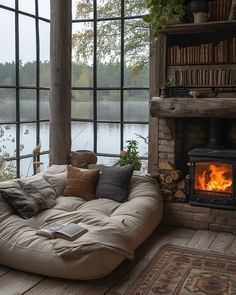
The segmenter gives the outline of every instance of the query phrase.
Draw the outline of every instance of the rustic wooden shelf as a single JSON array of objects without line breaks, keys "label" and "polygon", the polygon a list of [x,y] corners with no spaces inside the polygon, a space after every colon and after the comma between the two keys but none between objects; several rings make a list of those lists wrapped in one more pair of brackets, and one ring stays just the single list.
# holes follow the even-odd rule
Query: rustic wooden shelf
[{"label": "rustic wooden shelf", "polygon": [[200,33],[205,32],[203,33],[213,32],[218,31],[216,32],[229,30],[234,31],[236,30],[236,21],[232,20],[234,21],[226,21],[208,22],[198,23],[200,24],[192,23],[185,23],[172,25],[168,25],[165,29],[161,30],[161,33],[174,35],[175,34],[183,34],[181,33],[189,34]]},{"label": "rustic wooden shelf", "polygon": [[205,117],[206,118],[214,117],[217,118],[236,118],[236,98],[229,98],[231,97],[223,98],[197,98],[175,97],[170,97],[166,98],[160,97],[154,97],[151,99],[150,110],[151,117],[166,118]]}]

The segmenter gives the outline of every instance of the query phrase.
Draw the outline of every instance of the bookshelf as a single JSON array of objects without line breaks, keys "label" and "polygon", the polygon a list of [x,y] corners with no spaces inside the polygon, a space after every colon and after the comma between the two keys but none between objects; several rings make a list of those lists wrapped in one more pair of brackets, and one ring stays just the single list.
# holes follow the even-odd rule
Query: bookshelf
[{"label": "bookshelf", "polygon": [[[214,88],[217,88],[217,94],[232,91],[236,86],[236,21],[218,21],[216,22],[209,22],[197,24],[190,23],[186,24],[171,25],[162,30],[161,35],[156,45],[152,44],[151,57],[156,64],[157,71],[154,75],[152,83],[156,83],[157,88],[164,87],[168,80],[173,88],[184,87],[190,90],[197,88],[206,94],[204,88],[210,91]],[[160,95],[160,90],[156,91],[155,95]]]}]

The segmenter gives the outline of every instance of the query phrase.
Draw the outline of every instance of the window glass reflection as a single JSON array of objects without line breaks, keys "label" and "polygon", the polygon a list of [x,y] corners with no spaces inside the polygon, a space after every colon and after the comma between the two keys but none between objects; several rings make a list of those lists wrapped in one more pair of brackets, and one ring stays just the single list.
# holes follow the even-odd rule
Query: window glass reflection
[{"label": "window glass reflection", "polygon": [[[124,80],[125,86],[134,87],[148,87],[149,75],[148,65],[149,63],[149,30],[144,24],[143,19],[135,19],[131,20],[126,20],[125,23],[124,49],[124,57],[125,65]],[[140,40],[137,43],[136,40]]]},{"label": "window glass reflection", "polygon": [[104,90],[102,91],[98,91],[97,94],[97,116],[98,120],[101,120],[106,121],[104,120],[113,121],[119,121],[120,119],[120,91],[112,90]]},{"label": "window glass reflection", "polygon": [[[22,11],[35,15],[35,1],[29,0],[18,0],[18,2],[19,10]],[[39,2],[42,0],[37,1]]]},{"label": "window glass reflection", "polygon": [[125,91],[124,92],[124,121],[148,121],[149,107],[149,92],[146,90],[127,90]]},{"label": "window glass reflection", "polygon": [[38,0],[38,12],[39,16],[47,19],[50,19],[50,0]]},{"label": "window glass reflection", "polygon": [[4,154],[7,157],[12,157],[16,156],[16,126],[15,124],[11,124],[3,125],[5,124],[1,125],[0,126],[0,155]]},{"label": "window glass reflection", "polygon": [[124,140],[123,144],[125,148],[127,144],[127,140],[134,140],[138,141],[138,147],[139,155],[143,157],[147,157],[148,155],[148,124],[124,124]]},{"label": "window glass reflection", "polygon": [[[14,85],[15,83],[15,15],[13,12],[5,10],[0,8],[0,34],[1,38],[0,53],[0,85]],[[7,31],[6,28],[6,23],[7,25]],[[0,119],[1,121],[1,116]]]},{"label": "window glass reflection", "polygon": [[40,54],[40,86],[43,87],[50,87],[50,23],[48,23],[44,21],[39,21],[39,34]]},{"label": "window glass reflection", "polygon": [[19,17],[19,48],[20,70],[20,83],[21,85],[30,86],[35,86],[36,84],[36,40],[35,25],[35,21],[33,18],[21,15]]},{"label": "window glass reflection", "polygon": [[20,152],[20,155],[25,155],[32,154],[33,149],[36,145],[36,123],[24,123],[20,125],[20,144],[19,148]]},{"label": "window glass reflection", "polygon": [[83,119],[93,119],[93,92],[88,90],[75,90],[73,91],[72,92],[71,112],[71,116],[72,118]]},{"label": "window glass reflection", "polygon": [[36,120],[36,90],[28,89],[24,89],[20,90],[20,119],[21,121],[32,120]]},{"label": "window glass reflection", "polygon": [[40,140],[41,148],[41,152],[44,152],[49,150],[49,122],[41,122],[40,125]]},{"label": "window glass reflection", "polygon": [[121,8],[121,1],[119,0],[97,0],[97,14],[98,18],[109,17],[120,16]]},{"label": "window glass reflection", "polygon": [[100,153],[104,153],[119,154],[120,150],[120,124],[110,123],[99,123],[97,127],[97,151]]},{"label": "window glass reflection", "polygon": [[3,122],[11,122],[11,121],[15,122],[16,120],[16,91],[15,89],[1,88],[0,89],[0,123]]},{"label": "window glass reflection", "polygon": [[72,0],[72,19],[74,20],[85,19],[89,19],[93,18],[93,2],[95,1],[91,0],[82,1],[80,0]]},{"label": "window glass reflection", "polygon": [[76,151],[77,150],[93,150],[93,131],[94,133],[93,123],[87,122],[72,122],[72,129],[71,133],[72,145],[72,150]]},{"label": "window glass reflection", "polygon": [[92,87],[93,83],[93,54],[94,46],[93,42],[94,38],[93,26],[92,22],[87,22],[85,23],[74,23],[72,26],[72,87],[80,87],[78,86],[87,87]]}]

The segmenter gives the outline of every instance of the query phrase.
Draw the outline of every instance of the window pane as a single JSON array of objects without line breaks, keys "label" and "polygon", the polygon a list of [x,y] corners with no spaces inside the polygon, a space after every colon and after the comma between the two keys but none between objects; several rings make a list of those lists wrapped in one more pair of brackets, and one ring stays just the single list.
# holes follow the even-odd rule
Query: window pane
[{"label": "window pane", "polygon": [[[0,84],[5,85],[14,85],[15,83],[15,15],[14,13],[0,8],[0,34],[1,38],[0,53]],[[6,24],[7,26],[7,31],[6,28]]]},{"label": "window pane", "polygon": [[49,149],[49,122],[41,122],[40,125],[40,138],[41,148],[41,152],[48,151]]},{"label": "window pane", "polygon": [[50,95],[50,91],[46,90],[40,90],[40,99],[39,103],[40,107],[40,119],[49,119],[50,115],[50,107],[49,103]]},{"label": "window pane", "polygon": [[144,90],[126,90],[128,91],[124,91],[124,121],[148,121],[149,107],[149,95],[148,91]]},{"label": "window pane", "polygon": [[72,150],[93,150],[93,123],[87,122],[72,122]]},{"label": "window pane", "polygon": [[120,27],[120,21],[114,20],[112,21],[103,21],[98,23],[97,34],[97,78],[98,86],[103,87],[116,87],[120,86],[120,47],[121,45],[120,40],[121,40],[120,36],[121,32]]},{"label": "window pane", "polygon": [[149,51],[149,31],[145,26],[144,28],[144,23],[142,19],[138,19],[134,20],[126,20],[125,23],[124,51],[125,69],[124,78],[124,82],[125,86],[135,87],[148,87],[149,81],[148,61]]},{"label": "window pane", "polygon": [[93,119],[93,92],[88,90],[75,90],[73,91],[72,92],[72,97],[71,114],[72,118],[87,119]]},{"label": "window pane", "polygon": [[97,127],[97,151],[100,153],[107,153],[116,154],[120,153],[120,124],[106,123],[99,123]]},{"label": "window pane", "polygon": [[120,11],[121,11],[120,7],[121,5],[121,1],[119,0],[97,0],[97,14],[98,18],[120,16]]},{"label": "window pane", "polygon": [[39,34],[40,54],[40,86],[43,87],[50,87],[50,62],[49,64],[50,58],[50,24],[43,21],[39,21]]},{"label": "window pane", "polygon": [[16,121],[16,91],[13,89],[6,89],[2,88],[1,90],[0,88],[0,122],[5,122]]},{"label": "window pane", "polygon": [[8,125],[0,125],[0,154],[6,154],[6,157],[12,157],[16,155],[15,153],[16,149],[16,125],[10,124]]},{"label": "window pane", "polygon": [[15,1],[11,0],[1,0],[0,3],[2,5],[6,5],[4,6],[15,8]]},{"label": "window pane", "polygon": [[148,124],[125,124],[124,127],[124,143],[123,141],[124,149],[127,145],[127,140],[134,140],[138,141],[138,147],[139,155],[145,157],[149,156],[148,155]]},{"label": "window pane", "polygon": [[[35,1],[29,0],[18,0],[19,6],[19,10],[30,13],[35,15]],[[42,0],[38,1],[39,2]]]},{"label": "window pane", "polygon": [[50,1],[48,0],[38,0],[38,6],[39,16],[42,17],[49,19],[50,19]]},{"label": "window pane", "polygon": [[120,120],[120,91],[104,90],[102,91],[97,91],[97,116],[98,120],[118,121]]},{"label": "window pane", "polygon": [[98,158],[97,164],[102,164],[107,166],[111,166],[115,165],[119,158],[117,157],[111,157],[100,156],[96,157]]},{"label": "window pane", "polygon": [[[3,178],[2,180],[8,180],[16,178],[16,161],[7,161],[4,167],[3,172]],[[1,182],[1,177],[0,176],[0,180]]]},{"label": "window pane", "polygon": [[28,123],[24,124],[21,124],[20,127],[20,155],[23,155],[32,154],[33,149],[36,145],[36,124],[34,123]]},{"label": "window pane", "polygon": [[147,9],[145,8],[144,1],[142,0],[137,0],[133,1],[124,1],[125,9],[125,15],[128,16],[145,15],[143,14],[147,13]]},{"label": "window pane", "polygon": [[20,85],[35,86],[36,84],[36,42],[35,25],[35,21],[33,18],[20,15],[19,18],[19,58],[21,62],[20,69]]},{"label": "window pane", "polygon": [[42,154],[44,155],[40,155],[40,162],[44,163],[40,166],[41,171],[45,171],[49,166],[49,154]]},{"label": "window pane", "polygon": [[32,176],[33,174],[33,159],[31,156],[30,158],[22,159],[20,161],[20,177],[25,177]]},{"label": "window pane", "polygon": [[72,83],[72,87],[76,87],[80,86],[85,87],[92,87],[93,83],[93,52],[94,48],[93,41],[94,36],[93,29],[93,25],[90,21],[85,23],[74,23],[72,26]]},{"label": "window pane", "polygon": [[23,89],[25,90],[20,90],[20,120],[36,120],[36,92],[35,90],[27,89]]},{"label": "window pane", "polygon": [[82,0],[84,1],[78,0],[72,0],[72,19],[74,20],[81,19],[92,18],[93,16],[93,0]]}]

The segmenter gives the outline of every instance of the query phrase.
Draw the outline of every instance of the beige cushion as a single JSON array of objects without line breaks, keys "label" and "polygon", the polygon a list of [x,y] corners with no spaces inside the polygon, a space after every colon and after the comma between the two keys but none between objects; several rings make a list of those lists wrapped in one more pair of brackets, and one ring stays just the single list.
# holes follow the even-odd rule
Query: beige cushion
[{"label": "beige cushion", "polygon": [[87,201],[91,200],[95,198],[94,194],[95,188],[96,183],[99,172],[99,170],[98,169],[92,170],[82,171],[79,169],[74,167],[68,166],[68,172],[66,186],[63,193],[63,196],[77,196],[82,198],[86,200]]},{"label": "beige cushion", "polygon": [[[163,205],[161,195],[156,181],[149,177],[133,175],[131,180],[129,197],[127,202],[121,203],[108,199],[97,199],[87,202],[82,198],[73,196],[69,197],[60,196],[56,198],[56,205],[50,209],[42,211],[31,218],[26,220],[13,213],[4,200],[0,198],[0,264],[26,271],[48,276],[72,279],[89,279],[98,278],[106,275],[116,268],[125,258],[132,258],[135,250],[153,231],[159,223],[161,219],[163,210]],[[52,240],[35,234],[38,229],[47,225],[69,223],[71,222],[78,223],[87,228],[89,230],[83,236],[72,242],[61,239],[56,239]],[[61,172],[61,167],[54,167]]]}]

